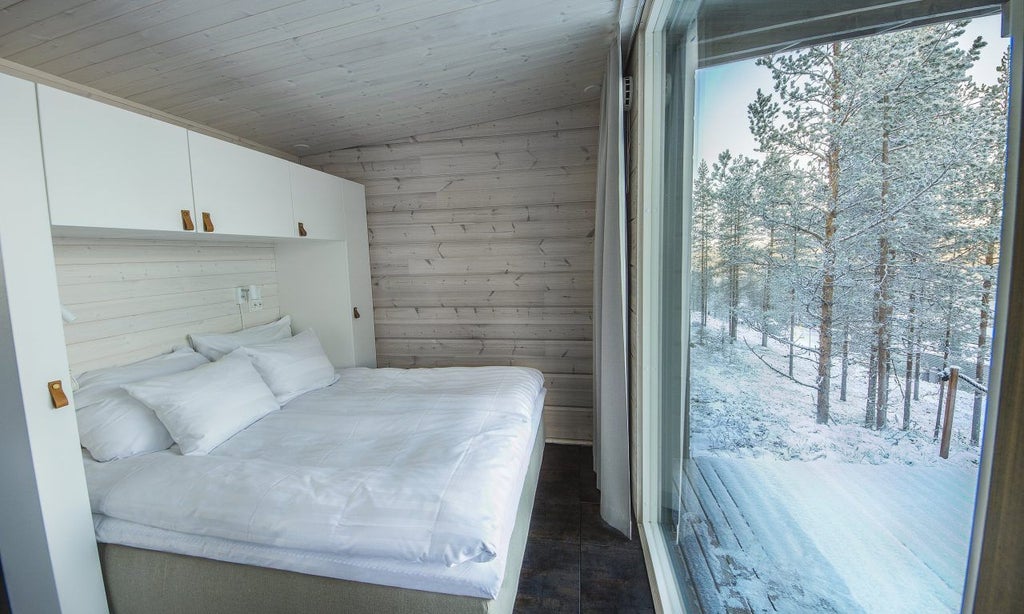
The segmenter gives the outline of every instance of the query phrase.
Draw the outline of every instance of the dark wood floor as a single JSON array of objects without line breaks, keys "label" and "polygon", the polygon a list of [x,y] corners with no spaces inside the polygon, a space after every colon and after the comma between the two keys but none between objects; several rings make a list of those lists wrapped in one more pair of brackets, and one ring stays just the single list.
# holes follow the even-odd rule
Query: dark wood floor
[{"label": "dark wood floor", "polygon": [[587,447],[547,444],[531,524],[515,608],[516,613],[589,612],[617,612],[628,613],[655,612],[638,535],[635,528],[633,541],[628,540],[601,521],[592,463],[592,449]]}]

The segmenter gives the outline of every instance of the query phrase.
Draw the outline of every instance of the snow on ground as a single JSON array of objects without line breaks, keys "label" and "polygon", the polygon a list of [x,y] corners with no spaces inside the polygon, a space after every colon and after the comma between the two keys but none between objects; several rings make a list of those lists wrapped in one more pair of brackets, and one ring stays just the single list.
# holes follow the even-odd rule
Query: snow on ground
[{"label": "snow on ground", "polygon": [[[867,375],[863,365],[850,365],[848,401],[839,401],[839,369],[834,367],[830,424],[821,426],[815,422],[814,391],[773,372],[755,357],[744,341],[760,353],[760,333],[740,327],[740,339],[730,345],[721,323],[710,319],[704,345],[692,344],[690,358],[691,455],[709,455],[739,458],[774,458],[780,460],[825,460],[856,463],[954,466],[976,472],[980,449],[969,444],[973,395],[961,388],[958,394],[949,460],[938,457],[938,444],[932,437],[938,401],[938,385],[921,381],[920,400],[912,402],[910,430],[902,431],[903,397],[894,380],[890,395],[889,427],[881,432],[863,427]],[[786,365],[786,347],[771,340],[764,359],[784,372]],[[815,377],[813,361],[797,357],[795,374],[800,381],[812,383]],[[696,329],[690,339],[697,340]]]},{"label": "snow on ground", "polygon": [[[815,422],[815,391],[771,371],[754,355],[748,344],[774,367],[786,371],[786,346],[771,341],[767,351],[759,347],[760,333],[741,327],[740,339],[730,344],[722,322],[712,321],[700,346],[695,326],[690,356],[691,455],[697,464],[715,470],[757,541],[741,544],[713,540],[704,547],[710,560],[729,566],[726,576],[738,579],[730,591],[718,588],[723,608],[731,607],[740,593],[755,612],[767,598],[778,611],[806,611],[807,603],[818,603],[817,611],[906,613],[958,611],[962,593],[980,450],[969,443],[973,395],[962,388],[958,394],[949,459],[941,459],[933,434],[940,384],[921,382],[920,400],[912,403],[911,429],[902,431],[902,367],[890,391],[889,427],[881,431],[863,427],[867,373],[863,365],[850,365],[848,401],[839,401],[839,368],[834,368],[830,424],[821,426]],[[796,359],[796,377],[803,382],[813,383],[816,367],[810,359]],[[683,517],[695,527],[716,521],[706,510],[683,510]]]},{"label": "snow on ground", "polygon": [[[731,527],[709,520],[720,540],[710,548],[712,561],[725,561],[736,590],[753,611],[807,612],[930,613],[959,611],[966,564],[974,489],[973,475],[955,467],[854,465],[850,463],[781,461],[762,459],[740,460],[708,457],[695,461],[705,479],[719,480],[745,521],[738,531],[734,514]],[[720,534],[723,530],[735,531],[736,541]]]}]

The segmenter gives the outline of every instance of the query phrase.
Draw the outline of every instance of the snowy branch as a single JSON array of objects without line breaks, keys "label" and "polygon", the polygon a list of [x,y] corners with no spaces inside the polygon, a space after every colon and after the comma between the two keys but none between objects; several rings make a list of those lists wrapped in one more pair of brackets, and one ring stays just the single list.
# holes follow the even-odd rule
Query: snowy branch
[{"label": "snowy branch", "polygon": [[773,340],[781,344],[814,354],[818,353],[818,349],[819,348],[801,345],[778,336],[769,331],[765,330],[755,322],[750,322],[745,320],[744,323],[753,330],[759,333],[763,333]]},{"label": "snowy branch", "polygon": [[808,384],[788,375],[770,364],[744,339],[744,343],[754,356],[775,373],[800,385],[815,390],[818,388],[814,385]]}]

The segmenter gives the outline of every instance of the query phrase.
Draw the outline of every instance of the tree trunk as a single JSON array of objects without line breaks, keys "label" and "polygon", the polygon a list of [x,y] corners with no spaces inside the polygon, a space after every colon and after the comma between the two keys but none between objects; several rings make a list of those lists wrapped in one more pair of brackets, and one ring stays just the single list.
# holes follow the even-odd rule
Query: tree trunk
[{"label": "tree trunk", "polygon": [[795,316],[791,311],[789,323],[789,333],[788,356],[788,369],[787,373],[790,378],[794,378],[794,356],[795,334]]},{"label": "tree trunk", "polygon": [[903,408],[903,417],[902,430],[909,430],[911,415],[912,387],[912,378],[914,361],[913,360],[913,352],[907,352],[906,359],[905,382],[904,381],[905,390]]},{"label": "tree trunk", "polygon": [[[835,276],[836,255],[835,238],[839,205],[840,146],[837,136],[832,135],[827,158],[829,194],[822,238],[823,259],[819,317],[819,329],[816,410],[816,423],[827,424],[829,419],[832,351],[832,331],[834,311]],[[837,60],[840,53],[840,43],[836,42],[832,44],[832,76],[830,84],[831,92],[832,110],[837,116],[840,111],[841,83]]]},{"label": "tree trunk", "polygon": [[[988,345],[989,307],[993,282],[993,276],[989,274],[984,278],[979,319],[979,326],[978,347],[976,357],[975,379],[979,384],[983,385],[985,381],[986,365],[988,354]],[[980,444],[981,418],[983,401],[982,392],[975,390],[972,415],[971,438],[971,444],[976,446]],[[995,243],[989,243],[985,258],[985,264],[990,272],[994,267],[996,248]]]},{"label": "tree trunk", "polygon": [[[877,378],[876,429],[884,429],[887,423],[890,367],[889,346],[890,333],[889,326],[892,310],[890,292],[892,271],[890,265],[890,258],[892,250],[887,233],[887,223],[883,221],[880,228],[878,259],[875,272],[875,339],[877,358]],[[888,220],[887,201],[890,189],[888,108],[884,112],[881,151],[881,162],[882,176],[880,200],[880,213],[883,220]],[[882,104],[887,106],[889,96],[885,96]]]},{"label": "tree trunk", "polygon": [[739,285],[739,265],[731,264],[728,269],[729,271],[729,307],[728,326],[730,339],[734,342],[737,338],[738,321]]},{"label": "tree trunk", "polygon": [[[834,291],[834,255],[828,255],[826,259],[821,298],[820,313],[818,352],[816,420],[820,424],[827,424],[829,418],[830,400],[832,344],[832,326]],[[830,213],[826,227],[826,235],[830,237],[834,235],[835,230],[834,219],[834,213]]]},{"label": "tree trunk", "polygon": [[887,419],[889,384],[889,363],[890,359],[889,352],[889,338],[887,332],[887,319],[884,305],[880,304],[876,309],[876,336],[875,343],[876,365],[876,395],[875,406],[876,428],[880,430],[886,427]]},{"label": "tree trunk", "polygon": [[761,309],[761,326],[762,330],[761,339],[761,347],[768,348],[768,336],[769,314],[771,307],[772,264],[775,240],[775,230],[772,226],[769,230],[769,239],[767,256],[765,262],[765,271]]},{"label": "tree trunk", "polygon": [[915,350],[914,361],[914,375],[913,396],[913,400],[917,402],[920,398],[919,394],[920,386],[921,349],[921,333],[919,327],[914,343]]},{"label": "tree trunk", "polygon": [[833,242],[836,230],[839,161],[838,146],[834,146],[829,158],[831,191],[833,198],[826,216],[824,234],[825,242],[822,285],[819,315],[819,325],[816,412],[816,423],[827,424],[829,419],[831,374],[833,311],[835,284],[835,255]]},{"label": "tree trunk", "polygon": [[843,325],[843,340],[841,352],[841,367],[840,398],[841,401],[847,401],[849,361],[849,351],[850,339],[848,322]]},{"label": "tree trunk", "polygon": [[729,241],[731,248],[729,256],[728,276],[729,290],[729,332],[731,340],[736,341],[738,333],[738,315],[740,299],[740,252],[743,248],[743,217],[746,213],[741,210],[744,203],[733,203],[734,210],[731,214],[730,226],[731,234]]},{"label": "tree trunk", "polygon": [[[942,366],[943,372],[949,365],[949,358],[951,347],[952,321],[952,306],[947,312],[943,346],[943,361]],[[939,431],[941,427],[942,413],[942,397],[945,386],[941,385],[939,391],[939,402],[936,415],[935,427],[933,438],[937,439],[939,435]],[[954,305],[955,301],[950,299],[950,305]]]},{"label": "tree trunk", "polygon": [[867,391],[865,410],[865,420],[864,424],[865,428],[874,428],[876,416],[877,375],[876,364],[877,357],[876,352],[876,347],[872,345],[869,353]]},{"label": "tree trunk", "polygon": [[702,213],[700,230],[699,231],[701,236],[700,245],[699,267],[700,273],[700,294],[699,298],[700,304],[700,319],[699,342],[702,346],[704,344],[708,313],[709,275],[709,231],[706,227],[707,223],[707,213]]},{"label": "tree trunk", "polygon": [[911,289],[908,313],[908,329],[906,362],[903,404],[903,415],[902,430],[909,430],[911,415],[912,390],[914,363],[914,348],[913,344],[916,333],[916,316],[917,296],[915,292]]},{"label": "tree trunk", "polygon": [[[794,378],[794,357],[796,310],[796,289],[791,279],[789,291],[789,334],[788,357],[788,375],[791,379]],[[791,263],[795,268],[797,255],[797,238],[795,230],[791,233],[792,258]]]}]

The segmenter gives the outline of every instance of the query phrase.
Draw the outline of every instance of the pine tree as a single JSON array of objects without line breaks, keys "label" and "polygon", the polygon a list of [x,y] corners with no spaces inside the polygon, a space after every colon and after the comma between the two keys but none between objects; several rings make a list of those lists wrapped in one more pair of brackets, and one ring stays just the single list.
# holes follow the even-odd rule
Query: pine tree
[{"label": "pine tree", "polygon": [[[873,298],[871,363],[874,371],[868,375],[869,396],[864,425],[882,429],[888,424],[890,383],[895,365],[893,345],[898,320],[910,327],[911,340],[903,339],[909,357],[904,374],[908,381],[913,369],[912,337],[916,335],[917,301],[915,270],[928,248],[916,223],[922,219],[923,207],[964,162],[956,147],[962,147],[960,120],[964,106],[960,94],[967,79],[967,70],[978,59],[978,43],[965,51],[957,45],[965,23],[954,23],[902,31],[885,36],[860,39],[851,43],[848,56],[852,67],[848,86],[871,96],[862,99],[850,124],[845,147],[848,156],[866,161],[847,172],[845,180],[858,200],[874,192],[874,215],[865,215],[842,241],[867,233],[877,238],[870,294]],[[904,402],[905,426],[909,421],[909,402]]]},{"label": "pine tree", "polygon": [[711,258],[714,238],[714,199],[711,187],[708,164],[703,159],[698,166],[693,192],[693,261],[696,265],[698,281],[698,291],[697,296],[700,326],[697,342],[704,344],[707,324],[709,297],[711,282]]},{"label": "pine tree", "polygon": [[840,182],[843,132],[853,110],[846,95],[844,76],[841,69],[848,43],[836,42],[828,45],[816,46],[796,53],[770,56],[757,60],[758,64],[767,67],[772,73],[777,104],[772,96],[758,91],[756,100],[747,108],[752,133],[758,141],[761,150],[795,158],[802,164],[814,196],[809,204],[813,214],[809,224],[796,225],[797,230],[813,239],[819,260],[815,282],[817,326],[816,422],[826,424],[829,420],[833,348],[833,329],[835,290],[837,271],[837,234],[841,218]]},{"label": "pine tree", "polygon": [[733,157],[728,150],[721,153],[712,167],[711,177],[712,191],[718,221],[716,232],[719,244],[719,258],[726,277],[726,300],[728,315],[728,333],[731,340],[737,339],[741,305],[741,278],[745,268],[751,264],[753,259],[749,240],[752,233],[750,212],[754,199],[756,161],[744,156]]},{"label": "pine tree", "polygon": [[[995,85],[978,88],[979,108],[977,129],[982,131],[982,146],[977,148],[974,193],[984,226],[977,231],[984,254],[978,273],[981,279],[981,289],[978,310],[979,315],[974,377],[978,384],[984,384],[990,350],[989,345],[993,290],[996,272],[1002,209],[1004,155],[1006,143],[1003,122],[1008,112],[1009,52],[1003,54],[999,69],[999,77]],[[983,394],[980,390],[975,390],[972,411],[971,444],[976,445],[980,444],[981,421]]]},{"label": "pine tree", "polygon": [[[840,400],[849,398],[851,364],[867,365],[867,382],[852,381],[853,387],[866,385],[865,427],[886,429],[895,399],[902,395],[902,429],[911,427],[923,354],[942,355],[945,365],[970,360],[976,380],[983,382],[987,372],[1001,211],[1003,150],[1005,146],[1006,83],[977,87],[968,77],[983,42],[961,45],[965,22],[943,24],[807,48],[757,60],[773,75],[773,93],[758,92],[748,108],[749,126],[764,160],[760,162],[724,151],[716,161],[699,165],[694,188],[694,283],[703,331],[710,305],[721,305],[727,313],[729,338],[735,340],[741,324],[759,330],[764,348],[772,338],[787,346],[787,368],[768,367],[797,381],[795,362],[810,354],[815,369],[815,420],[829,423],[833,362],[838,360]],[[804,348],[796,341],[801,325],[817,332],[817,343]],[[975,397],[972,436],[978,440],[984,398]]]}]

